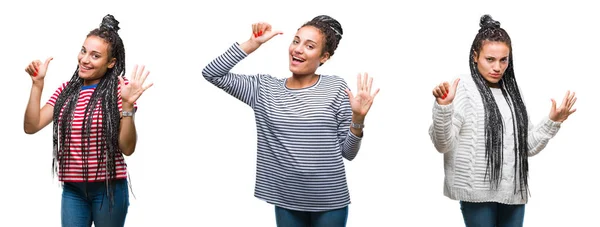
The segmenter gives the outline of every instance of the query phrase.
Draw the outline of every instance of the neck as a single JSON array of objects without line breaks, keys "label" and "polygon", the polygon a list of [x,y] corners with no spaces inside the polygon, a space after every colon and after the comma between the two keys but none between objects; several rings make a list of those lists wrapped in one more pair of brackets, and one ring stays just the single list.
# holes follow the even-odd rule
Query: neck
[{"label": "neck", "polygon": [[309,87],[313,85],[318,81],[319,77],[319,75],[312,73],[314,74],[302,75],[293,74],[292,77],[288,78],[286,85],[288,88],[295,89],[299,89]]},{"label": "neck", "polygon": [[500,88],[500,83],[491,83],[488,81],[486,81],[488,87],[493,88]]},{"label": "neck", "polygon": [[99,83],[100,79],[97,79],[93,80],[84,80],[83,85],[83,86],[87,86],[97,84]]}]

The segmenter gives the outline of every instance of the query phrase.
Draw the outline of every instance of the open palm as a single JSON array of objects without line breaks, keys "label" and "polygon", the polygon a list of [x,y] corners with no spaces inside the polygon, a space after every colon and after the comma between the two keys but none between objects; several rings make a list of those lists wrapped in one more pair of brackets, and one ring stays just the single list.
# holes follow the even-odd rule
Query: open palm
[{"label": "open palm", "polygon": [[574,92],[567,91],[560,106],[556,107],[556,102],[553,98],[552,101],[552,107],[550,112],[549,117],[552,121],[558,122],[562,122],[566,120],[570,115],[576,111],[576,109],[573,109],[573,105],[574,105],[577,99]]},{"label": "open palm", "polygon": [[369,78],[368,73],[361,74],[357,75],[357,91],[355,96],[349,89],[346,89],[347,94],[348,94],[351,107],[353,114],[360,116],[366,116],[372,105],[373,101],[375,97],[378,93],[380,89],[376,89],[374,93],[372,93],[372,82],[373,78]]},{"label": "open palm", "polygon": [[141,96],[144,91],[153,85],[153,83],[148,84],[144,84],[146,79],[150,72],[144,70],[145,66],[143,64],[140,69],[135,65],[130,79],[128,84],[125,84],[123,78],[119,77],[121,88],[121,97],[123,102],[126,103],[132,104]]}]

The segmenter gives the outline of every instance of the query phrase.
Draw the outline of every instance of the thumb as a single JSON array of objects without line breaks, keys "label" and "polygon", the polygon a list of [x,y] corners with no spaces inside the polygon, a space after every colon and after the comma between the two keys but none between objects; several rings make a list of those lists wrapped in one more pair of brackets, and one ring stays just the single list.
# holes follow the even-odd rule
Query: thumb
[{"label": "thumb", "polygon": [[458,85],[460,80],[460,78],[456,78],[458,79],[455,79],[452,86],[453,90],[457,90]]},{"label": "thumb", "polygon": [[124,84],[123,76],[118,76],[119,81],[119,85],[121,86],[125,85]]},{"label": "thumb", "polygon": [[277,35],[282,35],[283,33],[282,31],[276,30],[274,31],[270,34],[270,35],[269,39]]},{"label": "thumb", "polygon": [[554,112],[555,112],[556,108],[556,101],[553,99],[551,99],[552,104],[551,109],[551,113]]},{"label": "thumb", "polygon": [[345,91],[348,95],[351,103],[354,98],[354,96],[353,93],[349,90],[351,89],[346,88]]},{"label": "thumb", "polygon": [[44,67],[48,67],[49,64],[52,59],[53,61],[53,57],[49,57],[48,60],[47,58],[43,65]]}]

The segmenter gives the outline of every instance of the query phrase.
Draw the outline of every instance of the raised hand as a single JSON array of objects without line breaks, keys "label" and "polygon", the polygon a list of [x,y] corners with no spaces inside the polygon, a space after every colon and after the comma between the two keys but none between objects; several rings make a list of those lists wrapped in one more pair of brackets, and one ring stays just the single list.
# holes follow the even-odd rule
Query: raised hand
[{"label": "raised hand", "polygon": [[346,89],[346,93],[348,94],[351,107],[353,114],[356,117],[364,119],[364,118],[370,109],[372,105],[373,101],[375,97],[378,93],[380,89],[376,89],[374,93],[371,93],[372,89],[372,84],[373,78],[369,78],[368,73],[363,74],[361,73],[357,75],[357,92],[355,97],[352,92],[348,89]]},{"label": "raised hand", "polygon": [[128,84],[126,85],[123,78],[121,76],[119,77],[121,89],[121,97],[124,104],[128,104],[133,105],[134,102],[141,96],[144,91],[153,85],[153,83],[148,84],[144,84],[147,77],[149,75],[149,71],[144,70],[145,66],[143,64],[139,70],[137,65],[135,65]]},{"label": "raised hand", "polygon": [[441,83],[433,89],[433,95],[436,99],[437,103],[440,105],[446,105],[451,104],[456,94],[457,89],[460,78],[456,78],[453,83],[452,86],[447,82],[443,82]]},{"label": "raised hand", "polygon": [[261,23],[256,23],[252,25],[252,31],[253,33],[250,39],[258,43],[258,44],[262,44],[266,42],[272,38],[277,35],[284,34],[280,31],[277,31],[273,30],[271,25],[267,23],[263,22],[259,22]]},{"label": "raised hand", "polygon": [[25,70],[30,76],[34,82],[37,81],[42,81],[45,77],[49,63],[54,58],[50,57],[43,63],[39,60],[32,61],[25,69]]},{"label": "raised hand", "polygon": [[553,99],[551,99],[552,102],[552,106],[550,111],[549,118],[553,121],[558,122],[562,122],[566,120],[570,115],[576,111],[576,109],[572,109],[572,108],[575,103],[577,99],[574,92],[567,91],[560,106],[558,108],[556,105],[556,101]]}]

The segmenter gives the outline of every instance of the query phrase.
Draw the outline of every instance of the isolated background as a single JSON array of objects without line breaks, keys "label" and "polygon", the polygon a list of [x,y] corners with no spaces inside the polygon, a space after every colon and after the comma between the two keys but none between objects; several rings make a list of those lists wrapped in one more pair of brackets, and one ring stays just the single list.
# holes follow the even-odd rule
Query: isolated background
[{"label": "isolated background", "polygon": [[250,38],[252,22],[267,21],[285,34],[274,38],[233,69],[240,73],[269,73],[278,77],[288,77],[288,46],[297,28],[316,15],[327,14],[339,20],[343,26],[344,36],[333,58],[319,69],[319,73],[341,75],[354,90],[357,73],[366,71],[375,78],[374,87],[382,88],[367,118],[362,148],[357,158],[346,166],[352,202],[347,226],[464,226],[458,203],[443,196],[443,156],[435,151],[427,132],[431,119],[432,98],[431,89],[444,80],[450,81],[460,74],[468,73],[468,50],[477,31],[480,16],[487,13],[499,20],[513,39],[515,69],[532,121],[536,123],[549,113],[551,97],[560,102],[568,88],[578,93],[577,112],[563,124],[562,129],[542,153],[530,160],[532,197],[526,208],[525,226],[589,226],[596,223],[600,197],[597,191],[599,150],[597,145],[599,64],[598,25],[600,20],[591,4],[572,1],[565,3],[518,3],[512,1],[423,1],[404,3],[381,1],[344,2],[340,1],[212,1],[197,3],[175,0],[150,3],[146,1],[34,1],[3,2],[0,8],[0,67],[2,107],[0,122],[0,176],[2,180],[0,192],[0,226],[60,226],[61,188],[51,174],[52,142],[51,126],[33,135],[26,135],[22,128],[23,115],[32,83],[23,69],[33,60],[53,56],[42,97],[43,104],[62,82],[69,80],[76,66],[77,54],[88,32],[99,25],[103,16],[110,12],[121,22],[120,34],[125,43],[127,69],[130,73],[134,64],[145,64],[151,73],[148,79],[156,84],[138,99],[139,111],[135,119],[139,136],[136,152],[127,161],[136,198],[132,196],[126,226],[275,226],[273,206],[253,197],[256,153],[256,134],[253,114],[250,108],[204,80],[201,74],[203,67],[233,44]]}]

